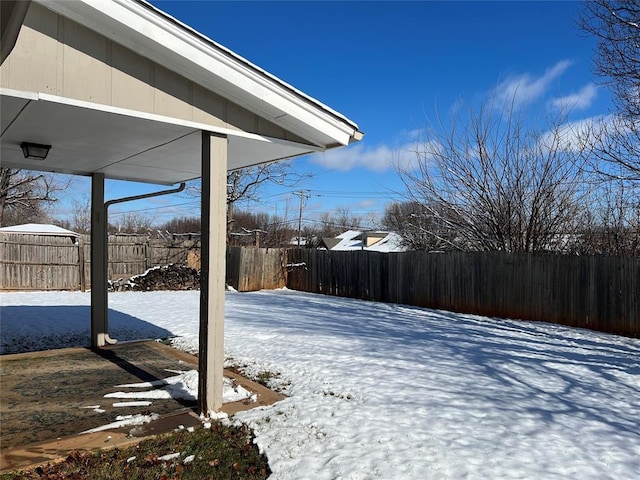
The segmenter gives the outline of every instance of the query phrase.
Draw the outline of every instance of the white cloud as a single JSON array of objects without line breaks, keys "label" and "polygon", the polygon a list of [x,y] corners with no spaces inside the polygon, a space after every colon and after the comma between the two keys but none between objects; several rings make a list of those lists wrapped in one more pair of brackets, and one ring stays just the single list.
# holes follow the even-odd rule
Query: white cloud
[{"label": "white cloud", "polygon": [[393,168],[396,164],[405,167],[410,165],[416,162],[415,146],[413,142],[396,148],[385,145],[379,145],[370,147],[363,143],[358,144],[347,147],[330,150],[326,152],[315,154],[310,157],[311,162],[329,169],[341,171],[348,171],[357,168],[364,168],[376,172],[381,173]]},{"label": "white cloud", "polygon": [[373,208],[378,206],[380,200],[376,199],[366,199],[355,203],[354,206],[361,210]]},{"label": "white cloud", "polygon": [[424,137],[425,132],[423,128],[417,128],[412,130],[406,130],[401,132],[400,137],[404,141],[409,142],[414,142],[414,143]]},{"label": "white cloud", "polygon": [[499,107],[509,104],[513,102],[515,107],[523,106],[533,102],[543,96],[547,91],[554,80],[558,78],[571,66],[572,62],[568,60],[562,60],[549,69],[542,75],[537,77],[527,73],[517,75],[513,75],[504,80],[493,89],[491,96],[496,99]]},{"label": "white cloud", "polygon": [[601,116],[591,117],[568,123],[564,125],[557,131],[558,136],[554,142],[555,132],[548,132],[541,136],[540,141],[541,145],[551,146],[557,143],[557,148],[564,151],[571,151],[578,152],[587,147],[592,134],[601,135],[606,132],[609,125],[616,120],[614,116],[609,115]]},{"label": "white cloud", "polygon": [[449,112],[450,114],[455,116],[465,105],[466,104],[464,98],[460,95],[449,108]]},{"label": "white cloud", "polygon": [[551,100],[551,106],[559,109],[566,108],[583,110],[589,108],[597,95],[597,87],[590,82],[577,92],[563,97],[555,98]]}]

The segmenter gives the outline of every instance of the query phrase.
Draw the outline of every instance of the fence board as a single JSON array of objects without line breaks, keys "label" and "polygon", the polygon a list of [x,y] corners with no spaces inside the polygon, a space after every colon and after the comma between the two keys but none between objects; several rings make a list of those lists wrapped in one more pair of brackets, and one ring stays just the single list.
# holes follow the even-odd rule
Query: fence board
[{"label": "fence board", "polygon": [[79,252],[80,246],[74,237],[64,237],[9,233],[3,231],[0,235],[0,276],[2,289],[7,290],[74,290],[80,288],[79,259]]},{"label": "fence board", "polygon": [[[73,290],[90,288],[90,254],[91,244],[89,235],[82,235],[75,244],[70,237],[12,234],[4,234],[0,239],[0,290]],[[187,264],[199,270],[200,244],[198,236],[186,238],[151,239],[144,235],[110,235],[108,239],[108,273],[110,279],[126,278],[143,273],[150,267],[171,264]],[[287,285],[284,266],[286,251],[277,249],[241,249],[237,247],[229,249],[230,255],[227,283],[242,291],[278,288]]]},{"label": "fence board", "polygon": [[[631,336],[640,336],[640,258],[627,258],[596,256],[562,256],[546,254],[509,254],[501,252],[453,252],[449,253],[399,252],[386,254],[375,252],[335,252],[311,249],[293,249],[289,250],[230,247],[227,252],[227,283],[240,291],[279,288],[285,286],[298,290],[384,302],[405,304],[499,317],[546,321]],[[78,289],[82,287],[82,276],[90,278],[90,262],[81,260],[90,258],[90,239],[86,235],[75,244],[69,237],[46,237],[3,233],[0,239],[0,290],[19,290]],[[150,266],[187,262],[200,256],[198,239],[176,240],[149,239],[145,236],[109,236],[109,274],[114,277],[143,273]]]},{"label": "fence board", "polygon": [[289,272],[287,286],[292,289],[385,302],[398,303],[506,318],[544,321],[636,337],[640,336],[640,258],[630,258],[595,256],[564,256],[548,254],[510,254],[502,252],[455,252],[447,253],[409,252],[382,254],[361,251],[341,252],[296,249],[289,252],[289,264],[304,264],[305,268],[296,268]]},{"label": "fence board", "polygon": [[286,251],[281,249],[274,249],[232,246],[227,248],[227,255],[226,282],[235,289],[242,292],[286,287],[286,277],[284,268]]},{"label": "fence board", "polygon": [[[89,235],[84,235],[77,239],[73,237],[20,234],[2,232],[0,239],[0,290],[83,290],[90,286],[90,254],[91,244]],[[111,279],[134,276],[142,273],[152,266],[165,265],[172,263],[186,264],[190,252],[197,251],[199,256],[200,243],[198,238],[184,239],[151,239],[144,235],[110,235],[108,241],[108,272]]]}]

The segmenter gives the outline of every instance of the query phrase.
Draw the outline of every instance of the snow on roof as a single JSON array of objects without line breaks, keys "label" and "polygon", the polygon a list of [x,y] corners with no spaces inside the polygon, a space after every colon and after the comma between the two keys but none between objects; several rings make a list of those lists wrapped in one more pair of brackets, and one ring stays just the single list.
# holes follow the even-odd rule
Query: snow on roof
[{"label": "snow on roof", "polygon": [[356,230],[349,230],[335,237],[338,238],[348,240],[354,239],[356,237],[362,234],[362,231]]},{"label": "snow on roof", "polygon": [[383,239],[370,246],[364,249],[371,251],[388,252],[393,252],[406,251],[407,249],[402,243],[402,237],[398,234],[393,232],[389,232]]},{"label": "snow on roof", "polygon": [[295,245],[306,246],[307,244],[307,238],[305,237],[300,237],[300,239],[296,236],[292,238],[289,243],[291,245]]},{"label": "snow on roof", "polygon": [[52,224],[35,224],[32,223],[28,224],[17,225],[0,228],[0,232],[23,234],[33,234],[55,236],[67,236],[80,237],[80,234]]},{"label": "snow on roof", "polygon": [[361,231],[349,230],[335,237],[336,240],[340,238],[339,242],[329,249],[333,251],[340,251],[355,250],[362,249],[362,240],[358,238],[362,233]]},{"label": "snow on roof", "polygon": [[[329,239],[322,239],[331,251],[342,251],[359,250],[374,251],[386,253],[390,252],[405,251],[406,249],[402,244],[402,237],[396,233],[390,232],[364,232],[356,230],[349,230],[335,237],[334,241],[339,239],[338,243],[333,246],[330,245]],[[368,233],[373,233],[377,236],[385,235],[382,239],[368,246],[364,243]]]}]

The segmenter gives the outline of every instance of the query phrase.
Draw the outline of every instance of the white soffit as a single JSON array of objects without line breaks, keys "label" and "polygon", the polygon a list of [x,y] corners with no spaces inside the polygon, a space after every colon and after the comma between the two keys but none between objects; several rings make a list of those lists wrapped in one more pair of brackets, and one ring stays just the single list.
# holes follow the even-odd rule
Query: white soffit
[{"label": "white soffit", "polygon": [[346,145],[363,137],[356,124],[323,104],[301,92],[144,1],[136,0],[34,0],[47,8],[79,23],[191,80],[323,148]]},{"label": "white soffit", "polygon": [[[172,184],[201,176],[201,130],[209,131],[228,136],[227,169],[233,169],[288,158],[320,150],[310,146],[223,128],[212,128],[208,125],[68,99],[47,94],[36,94],[0,89],[1,97],[0,112],[1,138],[0,157],[4,167],[47,171],[81,175],[89,175],[94,172],[104,173],[107,178],[165,184]],[[45,161],[25,159],[19,146],[23,141],[53,145]]]}]

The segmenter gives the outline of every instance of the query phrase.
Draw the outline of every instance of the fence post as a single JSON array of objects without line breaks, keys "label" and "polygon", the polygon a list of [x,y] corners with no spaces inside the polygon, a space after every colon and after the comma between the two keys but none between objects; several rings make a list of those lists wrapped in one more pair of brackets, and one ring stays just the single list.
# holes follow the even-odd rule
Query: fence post
[{"label": "fence post", "polygon": [[78,249],[78,257],[79,277],[80,289],[82,293],[86,291],[85,264],[84,251],[84,242],[82,237],[78,237],[77,241]]},{"label": "fence post", "polygon": [[152,237],[148,236],[147,241],[145,245],[145,262],[146,268],[147,270],[151,268],[153,266],[152,263],[153,258],[152,253],[152,243],[151,238]]}]

